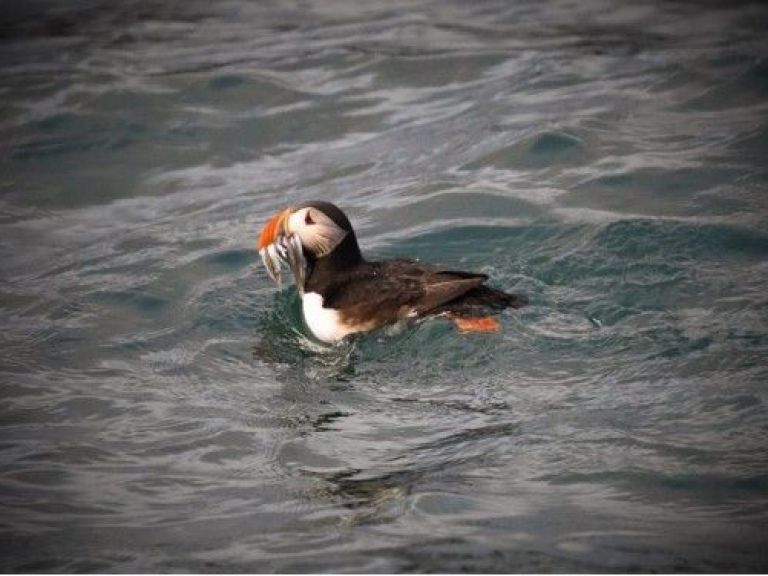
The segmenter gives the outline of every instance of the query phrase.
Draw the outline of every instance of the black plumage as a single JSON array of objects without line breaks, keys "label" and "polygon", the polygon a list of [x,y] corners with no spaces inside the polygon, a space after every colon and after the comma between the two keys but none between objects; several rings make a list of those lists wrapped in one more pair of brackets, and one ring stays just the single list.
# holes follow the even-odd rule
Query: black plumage
[{"label": "black plumage", "polygon": [[442,315],[457,318],[483,317],[506,308],[520,308],[528,302],[524,296],[511,294],[484,285],[488,278],[485,274],[441,269],[435,266],[405,259],[369,262],[362,257],[355,234],[347,218],[334,205],[317,202],[307,204],[325,212],[341,227],[349,232],[334,251],[322,258],[315,258],[308,254],[308,270],[305,291],[321,294],[324,308],[339,310],[345,323],[370,329],[391,323],[400,319]]},{"label": "black plumage", "polygon": [[268,272],[273,279],[279,280],[279,258],[288,263],[301,294],[304,319],[311,332],[321,340],[329,342],[337,341],[350,334],[374,329],[400,320],[436,316],[448,316],[464,331],[494,331],[500,325],[488,315],[508,308],[519,308],[527,302],[525,297],[504,292],[486,285],[487,274],[449,270],[407,259],[397,259],[375,262],[365,260],[361,254],[355,233],[347,216],[332,203],[314,201],[283,210],[267,223],[260,234],[258,246]]}]

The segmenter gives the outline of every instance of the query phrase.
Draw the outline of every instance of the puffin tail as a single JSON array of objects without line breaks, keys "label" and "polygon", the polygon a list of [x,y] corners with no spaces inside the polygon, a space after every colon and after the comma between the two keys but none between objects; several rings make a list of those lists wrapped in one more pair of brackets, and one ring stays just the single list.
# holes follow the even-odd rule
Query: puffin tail
[{"label": "puffin tail", "polygon": [[496,309],[510,308],[517,309],[521,308],[528,304],[528,299],[525,295],[519,294],[511,294],[489,287],[483,286],[483,293],[480,297],[487,299],[489,303],[488,305]]},{"label": "puffin tail", "polygon": [[437,311],[447,313],[453,317],[475,318],[482,317],[494,312],[499,312],[507,308],[520,309],[528,303],[528,298],[523,295],[507,293],[497,289],[482,285],[467,292],[461,296],[441,306]]},{"label": "puffin tail", "polygon": [[526,296],[515,294],[510,294],[496,289],[481,285],[439,308],[435,312],[444,313],[451,319],[459,331],[463,333],[472,332],[496,332],[500,330],[500,323],[489,314],[497,313],[507,308],[519,309],[529,303]]}]

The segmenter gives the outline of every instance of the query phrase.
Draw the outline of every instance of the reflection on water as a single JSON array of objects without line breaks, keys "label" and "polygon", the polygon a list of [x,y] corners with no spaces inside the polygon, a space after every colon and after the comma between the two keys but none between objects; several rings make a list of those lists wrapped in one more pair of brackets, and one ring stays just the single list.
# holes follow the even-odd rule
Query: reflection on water
[{"label": "reflection on water", "polygon": [[[8,2],[0,32],[0,144],[4,164],[0,176],[0,493],[0,569],[17,571],[765,571],[762,534],[766,518],[766,308],[768,93],[765,33],[768,13],[760,3],[539,2],[408,3],[312,2],[299,4],[134,2]],[[254,239],[265,220],[287,204],[314,198],[331,199],[346,209],[371,257],[407,256],[488,274],[493,285],[530,295],[531,305],[503,318],[500,334],[460,335],[442,320],[364,336],[336,347],[319,346],[306,335],[295,290],[278,293],[259,266]]]}]

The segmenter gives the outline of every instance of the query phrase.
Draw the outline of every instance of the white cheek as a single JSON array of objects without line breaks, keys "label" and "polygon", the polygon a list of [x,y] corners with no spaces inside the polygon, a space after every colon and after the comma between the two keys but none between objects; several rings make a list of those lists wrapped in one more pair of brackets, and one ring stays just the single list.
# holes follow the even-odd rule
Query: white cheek
[{"label": "white cheek", "polygon": [[305,223],[305,212],[301,211],[290,216],[288,224],[288,228],[291,233],[297,234],[303,246],[309,248],[315,248],[316,240],[314,231],[310,230]]},{"label": "white cheek", "polygon": [[305,216],[303,211],[298,213],[294,213],[289,216],[288,223],[288,230],[292,233],[297,233],[303,240],[303,234],[305,227],[304,220]]},{"label": "white cheek", "polygon": [[342,325],[339,313],[335,310],[323,307],[323,300],[322,296],[316,293],[305,293],[302,299],[302,306],[304,319],[308,327],[315,337],[324,342],[335,342],[355,331]]}]

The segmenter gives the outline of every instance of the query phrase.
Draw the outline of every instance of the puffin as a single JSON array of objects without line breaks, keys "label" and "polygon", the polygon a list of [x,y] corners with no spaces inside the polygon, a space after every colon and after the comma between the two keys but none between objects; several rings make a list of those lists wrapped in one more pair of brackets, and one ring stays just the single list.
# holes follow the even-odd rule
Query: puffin
[{"label": "puffin", "polygon": [[285,208],[266,223],[259,236],[257,246],[268,275],[281,287],[281,262],[288,266],[301,299],[303,318],[307,328],[316,339],[325,343],[336,343],[351,335],[409,321],[437,317],[449,318],[460,332],[497,332],[501,325],[492,315],[508,308],[518,309],[527,303],[525,296],[507,293],[486,285],[487,274],[450,270],[408,259],[369,261],[362,256],[356,236],[349,219],[336,205],[325,201],[311,201],[295,206]]}]

